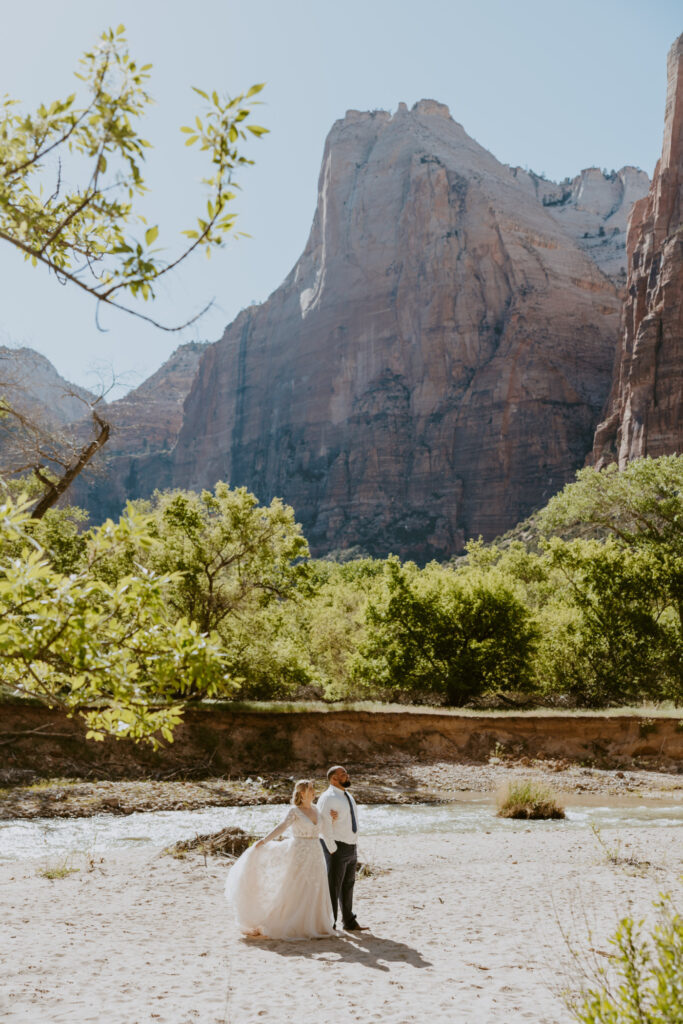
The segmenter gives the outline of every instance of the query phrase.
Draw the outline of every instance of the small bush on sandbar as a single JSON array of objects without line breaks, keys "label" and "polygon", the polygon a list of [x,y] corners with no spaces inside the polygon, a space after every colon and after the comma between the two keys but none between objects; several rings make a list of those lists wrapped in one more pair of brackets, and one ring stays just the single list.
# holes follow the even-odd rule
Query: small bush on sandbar
[{"label": "small bush on sandbar", "polygon": [[527,780],[508,782],[504,789],[498,794],[498,816],[502,817],[524,819],[561,819],[565,817],[564,808],[558,803],[556,795],[548,788],[538,783]]}]

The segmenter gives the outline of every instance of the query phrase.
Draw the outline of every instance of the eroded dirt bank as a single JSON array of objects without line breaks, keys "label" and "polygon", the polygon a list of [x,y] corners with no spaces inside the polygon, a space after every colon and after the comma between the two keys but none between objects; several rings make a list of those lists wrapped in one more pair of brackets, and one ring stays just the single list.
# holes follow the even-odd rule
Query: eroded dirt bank
[{"label": "eroded dirt bank", "polygon": [[380,757],[409,757],[424,762],[435,761],[485,763],[492,755],[567,760],[608,768],[659,767],[674,771],[683,766],[683,726],[679,717],[640,717],[633,715],[565,714],[465,714],[418,711],[235,711],[220,705],[189,708],[172,744],[156,752],[149,747],[111,739],[99,743],[86,740],[84,722],[36,705],[2,704],[0,708],[0,774],[17,781],[23,772],[38,777],[71,776],[128,779],[146,776],[161,778],[273,772],[315,769],[334,761],[368,762]]},{"label": "eroded dirt bank", "polygon": [[329,762],[345,761],[353,770],[356,796],[365,803],[438,802],[452,800],[463,790],[491,791],[515,773],[531,774],[563,792],[654,795],[683,793],[683,731],[677,718],[594,715],[469,715],[412,711],[246,712],[219,708],[189,710],[173,744],[158,752],[123,741],[87,742],[82,722],[36,706],[0,704],[0,780],[6,787],[0,794],[0,817],[79,816],[94,814],[283,802],[289,799],[293,776],[309,774],[320,781]]}]

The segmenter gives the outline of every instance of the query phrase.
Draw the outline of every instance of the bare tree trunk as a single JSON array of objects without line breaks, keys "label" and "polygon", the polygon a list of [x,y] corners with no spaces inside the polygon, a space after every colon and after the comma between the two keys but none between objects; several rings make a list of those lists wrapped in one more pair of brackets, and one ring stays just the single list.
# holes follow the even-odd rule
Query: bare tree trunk
[{"label": "bare tree trunk", "polygon": [[59,499],[94,456],[105,445],[110,433],[110,424],[103,420],[93,408],[92,413],[93,420],[98,431],[97,436],[85,447],[79,452],[77,456],[65,469],[62,475],[54,482],[50,480],[42,473],[40,468],[34,468],[34,473],[46,487],[46,491],[34,507],[31,513],[31,518],[40,519]]}]

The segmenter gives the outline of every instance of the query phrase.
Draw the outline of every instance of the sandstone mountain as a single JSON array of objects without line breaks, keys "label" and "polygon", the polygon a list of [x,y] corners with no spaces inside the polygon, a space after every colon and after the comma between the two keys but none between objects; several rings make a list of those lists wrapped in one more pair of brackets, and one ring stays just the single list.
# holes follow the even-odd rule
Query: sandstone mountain
[{"label": "sandstone mountain", "polygon": [[[393,551],[422,560],[458,552],[468,536],[494,537],[520,520],[562,486],[583,463],[608,392],[619,320],[618,291],[578,242],[579,226],[592,233],[615,205],[601,201],[598,211],[580,211],[575,197],[563,215],[524,172],[510,170],[469,137],[441,103],[425,100],[395,113],[351,111],[333,127],[325,146],[316,214],[306,250],[281,287],[262,305],[244,310],[216,344],[206,350],[186,403],[182,428],[172,458],[172,483],[189,487],[211,486],[218,478],[249,487],[265,502],[277,494],[293,506],[315,553],[357,545],[377,555]],[[624,196],[634,183],[627,168],[622,174]],[[151,459],[146,478],[157,475]]]},{"label": "sandstone mountain", "polygon": [[12,348],[0,345],[0,394],[14,407],[28,415],[36,415],[41,421],[54,426],[64,426],[87,415],[88,405],[96,398],[93,394],[61,377],[51,362],[39,352],[27,347]]},{"label": "sandstone mountain", "polygon": [[[127,499],[150,495],[156,487],[170,486],[169,455],[176,441],[182,423],[183,403],[189,391],[206,344],[194,342],[179,346],[159,370],[123,398],[107,404],[101,413],[111,426],[111,435],[98,464],[81,475],[70,488],[69,500],[88,509],[93,523],[120,513]],[[90,428],[89,422],[74,425],[75,434],[85,440]]]},{"label": "sandstone mountain", "polygon": [[28,472],[30,467],[59,462],[69,462],[73,454],[71,422],[88,414],[90,404],[96,396],[62,378],[49,360],[36,351],[26,347],[16,348],[0,346],[0,398],[7,413],[0,418],[0,473],[11,476]]},{"label": "sandstone mountain", "polygon": [[586,169],[573,179],[566,179],[558,184],[519,168],[514,168],[512,173],[531,190],[563,228],[619,287],[626,283],[626,233],[628,218],[634,202],[646,196],[650,182],[647,174],[638,168],[628,166],[608,173],[595,168]]},{"label": "sandstone mountain", "polygon": [[73,486],[69,499],[90,509],[93,522],[118,513],[128,497],[148,496],[157,487],[212,487],[218,478],[251,488],[263,502],[277,495],[293,505],[315,554],[357,546],[379,556],[391,551],[422,560],[457,553],[469,535],[491,538],[511,527],[561,487],[584,461],[608,393],[618,330],[626,219],[631,202],[647,193],[648,176],[629,166],[609,175],[594,168],[558,184],[527,171],[505,166],[466,134],[444,105],[427,99],[393,114],[350,112],[332,128],[325,147],[316,214],[305,251],[285,281],[264,304],[244,310],[215,345],[183,345],[159,371],[126,398],[105,407],[113,429],[97,474],[88,470]]},{"label": "sandstone mountain", "polygon": [[683,452],[683,38],[682,34],[672,46],[668,58],[668,76],[663,149],[648,196],[634,204],[628,230],[628,285],[623,314],[621,341],[617,356],[613,385],[605,418],[596,431],[593,458],[598,467],[615,460],[622,466],[633,458]]}]

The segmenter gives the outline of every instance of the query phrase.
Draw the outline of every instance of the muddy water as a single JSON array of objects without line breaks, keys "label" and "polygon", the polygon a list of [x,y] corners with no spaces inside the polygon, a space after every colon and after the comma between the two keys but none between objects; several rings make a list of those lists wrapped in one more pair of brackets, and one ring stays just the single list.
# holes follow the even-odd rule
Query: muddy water
[{"label": "muddy water", "polygon": [[[284,816],[286,804],[254,807],[215,807],[189,811],[168,811],[136,813],[125,816],[105,814],[76,819],[21,819],[0,821],[0,859],[4,860],[105,850],[138,846],[162,847],[198,834],[215,832],[227,826],[235,826],[262,836]],[[603,829],[647,826],[668,827],[683,826],[683,802],[674,800],[645,800],[641,798],[589,796],[567,800],[567,817],[564,821],[530,822],[496,818],[492,794],[463,793],[457,801],[441,805],[374,805],[361,808],[361,832],[366,835],[401,835],[437,832],[450,833],[526,829],[582,829],[594,824]]]}]

